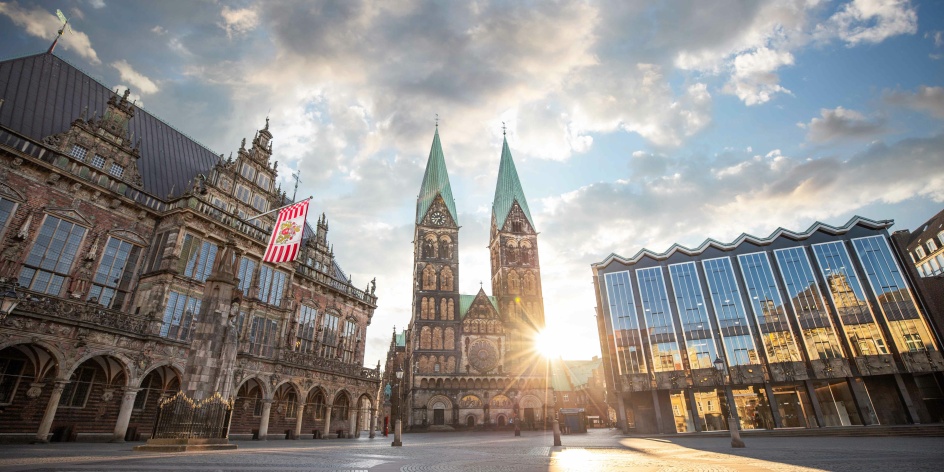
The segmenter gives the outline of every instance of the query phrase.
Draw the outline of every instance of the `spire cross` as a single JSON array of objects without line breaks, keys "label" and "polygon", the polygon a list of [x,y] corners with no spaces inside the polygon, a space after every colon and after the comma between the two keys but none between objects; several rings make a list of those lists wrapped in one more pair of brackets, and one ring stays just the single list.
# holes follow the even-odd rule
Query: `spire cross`
[{"label": "spire cross", "polygon": [[435,116],[435,125],[438,130],[439,117],[438,113],[436,113]]},{"label": "spire cross", "polygon": [[502,124],[503,136],[506,136],[506,126],[504,121],[502,121]]}]

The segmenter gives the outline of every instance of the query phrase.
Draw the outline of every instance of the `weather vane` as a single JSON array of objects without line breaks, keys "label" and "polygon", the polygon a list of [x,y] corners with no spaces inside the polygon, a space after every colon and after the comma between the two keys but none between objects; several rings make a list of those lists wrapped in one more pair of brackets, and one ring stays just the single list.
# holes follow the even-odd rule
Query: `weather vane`
[{"label": "weather vane", "polygon": [[62,10],[57,9],[56,14],[58,18],[62,23],[62,24],[55,39],[47,52],[49,55],[53,52],[56,46],[59,39],[67,29],[71,32],[72,28],[68,24],[69,21],[61,11]]},{"label": "weather vane", "polygon": [[502,121],[502,125],[503,135],[504,137],[506,134],[506,126],[504,121]]},{"label": "weather vane", "polygon": [[437,112],[435,115],[435,124],[436,128],[438,128],[439,118],[439,116]]}]

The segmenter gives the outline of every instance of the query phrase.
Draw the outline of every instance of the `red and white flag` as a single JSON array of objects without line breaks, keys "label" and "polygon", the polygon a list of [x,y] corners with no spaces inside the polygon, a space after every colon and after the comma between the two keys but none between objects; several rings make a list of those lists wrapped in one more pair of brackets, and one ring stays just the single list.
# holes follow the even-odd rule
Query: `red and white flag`
[{"label": "red and white flag", "polygon": [[280,210],[263,260],[265,262],[279,262],[294,261],[298,253],[306,222],[307,213],[310,200],[307,199],[298,203],[286,207]]}]

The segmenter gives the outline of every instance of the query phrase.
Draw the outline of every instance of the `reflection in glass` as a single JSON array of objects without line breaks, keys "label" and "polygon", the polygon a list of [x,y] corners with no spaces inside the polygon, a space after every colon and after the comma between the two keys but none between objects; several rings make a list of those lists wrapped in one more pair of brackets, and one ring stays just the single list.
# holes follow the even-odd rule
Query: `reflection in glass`
[{"label": "reflection in glass", "polygon": [[881,235],[851,240],[865,271],[871,287],[888,323],[894,341],[900,352],[910,352],[936,349],[934,341],[929,332],[925,321],[914,301],[909,288],[902,276],[899,268],[891,253],[889,246]]},{"label": "reflection in glass", "polygon": [[744,365],[760,363],[740,295],[731,262],[728,257],[704,260],[703,265],[711,296],[712,305],[714,309],[718,320],[720,332],[729,366]]},{"label": "reflection in glass", "polygon": [[700,422],[703,431],[709,431],[728,430],[726,411],[727,413],[727,407],[723,389],[710,389],[703,391],[696,390],[693,392]]},{"label": "reflection in glass", "polygon": [[875,320],[868,304],[860,281],[852,264],[847,251],[841,240],[811,246],[822,276],[826,281],[833,303],[836,308],[854,356],[864,356],[885,354],[889,353],[885,340]]},{"label": "reflection in glass", "polygon": [[862,425],[861,419],[856,409],[854,400],[849,387],[845,381],[834,381],[830,382],[813,382],[814,388],[823,416],[824,426],[828,427],[833,426],[839,426]]},{"label": "reflection in glass", "polygon": [[742,273],[756,320],[760,330],[768,358],[770,363],[781,362],[796,362],[802,360],[789,324],[787,314],[766,253],[762,252],[738,256]]},{"label": "reflection in glass", "polygon": [[647,366],[643,354],[639,325],[635,307],[633,292],[628,271],[605,274],[604,279],[606,287],[614,338],[613,343],[621,374],[647,373]]},{"label": "reflection in glass", "polygon": [[754,386],[749,386],[742,388],[732,388],[732,393],[740,422],[740,429],[765,429],[773,424],[770,407],[765,390]]},{"label": "reflection in glass", "polygon": [[803,247],[775,250],[776,256],[791,304],[797,317],[810,359],[815,360],[844,357],[810,264]]},{"label": "reflection in glass", "polygon": [[806,389],[800,385],[787,385],[783,386],[773,386],[774,399],[780,415],[783,428],[809,428],[817,423]]},{"label": "reflection in glass", "polygon": [[717,356],[713,334],[708,315],[697,272],[696,265],[692,262],[670,265],[669,269],[672,286],[674,291],[682,325],[683,335],[691,369],[713,368],[713,361]]},{"label": "reflection in glass", "polygon": [[683,390],[673,390],[670,394],[670,399],[675,423],[676,431],[680,433],[687,432],[695,432],[694,423],[691,416],[686,396]]},{"label": "reflection in glass", "polygon": [[654,372],[683,370],[680,353],[672,319],[672,315],[665,286],[661,266],[652,268],[640,269],[636,271],[644,317],[651,347]]}]

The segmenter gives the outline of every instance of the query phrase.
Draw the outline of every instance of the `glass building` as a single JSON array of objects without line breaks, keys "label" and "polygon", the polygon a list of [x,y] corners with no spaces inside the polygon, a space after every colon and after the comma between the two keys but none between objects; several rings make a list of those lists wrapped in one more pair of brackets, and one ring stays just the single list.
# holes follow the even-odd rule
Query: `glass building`
[{"label": "glass building", "polygon": [[780,229],[765,239],[744,235],[728,245],[709,240],[694,250],[676,245],[660,255],[645,249],[629,259],[614,254],[592,266],[601,326],[600,341],[610,386],[607,399],[618,412],[620,425],[628,433],[676,433],[727,430],[729,415],[744,429],[806,428],[944,422],[944,363],[940,351],[940,341],[929,324],[923,302],[917,298],[898,254],[893,250],[887,230],[894,223],[856,217],[840,228],[818,222],[802,234]]}]

